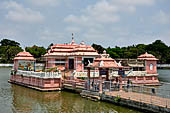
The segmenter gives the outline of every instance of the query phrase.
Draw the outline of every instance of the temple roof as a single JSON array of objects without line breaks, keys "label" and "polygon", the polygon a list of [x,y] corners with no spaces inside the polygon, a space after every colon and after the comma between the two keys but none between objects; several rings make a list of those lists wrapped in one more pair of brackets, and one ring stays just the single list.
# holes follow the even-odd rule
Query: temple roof
[{"label": "temple roof", "polygon": [[93,47],[88,45],[85,45],[84,42],[81,42],[80,45],[76,44],[57,44],[51,47],[51,49],[43,56],[80,56],[78,55],[85,56],[99,56],[99,55]]},{"label": "temple roof", "polygon": [[95,60],[94,59],[94,63],[90,66],[88,67],[102,68],[119,68],[118,64],[113,60],[111,62],[110,58],[109,60],[97,60],[99,61]]},{"label": "temple roof", "polygon": [[35,60],[35,59],[29,52],[23,51],[24,52],[19,52],[14,59],[15,60]]},{"label": "temple roof", "polygon": [[146,53],[139,56],[138,57],[139,60],[159,60],[156,58],[154,58],[156,57],[151,54],[148,54],[146,51]]},{"label": "temple roof", "polygon": [[93,63],[88,65],[87,67],[102,68],[119,68],[123,66],[118,65],[118,64],[114,59],[110,58],[108,54],[106,54],[105,50],[103,53],[105,54],[101,54],[101,57],[100,58],[96,58]]}]

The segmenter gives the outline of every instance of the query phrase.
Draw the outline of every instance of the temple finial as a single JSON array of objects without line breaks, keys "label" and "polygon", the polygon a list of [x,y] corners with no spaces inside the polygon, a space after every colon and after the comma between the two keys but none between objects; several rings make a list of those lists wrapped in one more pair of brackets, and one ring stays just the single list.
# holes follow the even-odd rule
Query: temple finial
[{"label": "temple finial", "polygon": [[74,38],[74,34],[72,32],[72,39],[71,43],[72,45],[75,44]]},{"label": "temple finial", "polygon": [[26,47],[24,45],[24,52],[26,52]]},{"label": "temple finial", "polygon": [[74,34],[72,32],[72,41],[74,38]]}]

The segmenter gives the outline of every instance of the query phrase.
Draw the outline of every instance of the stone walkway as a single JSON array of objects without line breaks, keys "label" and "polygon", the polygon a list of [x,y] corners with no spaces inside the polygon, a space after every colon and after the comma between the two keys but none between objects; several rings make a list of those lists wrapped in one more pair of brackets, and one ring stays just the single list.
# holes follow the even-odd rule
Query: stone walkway
[{"label": "stone walkway", "polygon": [[156,105],[157,106],[166,107],[170,109],[170,99],[166,98],[164,98],[152,95],[145,94],[132,92],[118,91],[113,91],[111,92],[105,92],[105,95],[114,96],[115,96],[119,95],[121,98],[128,99],[139,102],[150,104]]}]

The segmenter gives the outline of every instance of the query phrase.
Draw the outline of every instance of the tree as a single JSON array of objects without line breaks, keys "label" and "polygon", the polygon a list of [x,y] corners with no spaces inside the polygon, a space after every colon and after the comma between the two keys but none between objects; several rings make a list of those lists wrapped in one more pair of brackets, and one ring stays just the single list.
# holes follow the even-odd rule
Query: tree
[{"label": "tree", "polygon": [[0,58],[0,63],[12,63],[13,62],[13,58],[20,52],[22,51],[22,48],[18,46],[21,44],[12,40],[4,39],[0,41],[1,46],[0,47],[0,56],[1,60]]},{"label": "tree", "polygon": [[166,63],[168,55],[169,55],[170,51],[168,47],[165,43],[160,40],[157,40],[151,44],[147,45],[146,50],[149,51],[160,60],[160,63]]},{"label": "tree", "polygon": [[100,54],[102,54],[105,49],[106,48],[104,48],[100,45],[94,44],[93,42],[92,47],[96,50],[98,50],[96,51]]},{"label": "tree", "polygon": [[46,53],[46,49],[43,47],[39,47],[35,45],[31,47],[26,47],[26,51],[33,55],[35,58],[39,58]]},{"label": "tree", "polygon": [[[170,63],[170,54],[169,56],[170,51],[170,47],[168,47],[165,43],[160,40],[156,40],[156,41],[152,43],[147,45],[143,44],[134,45],[120,48],[121,47],[115,46],[114,48],[110,48],[110,47],[106,49],[107,53],[113,58],[136,58],[140,55],[145,53],[146,52],[147,52],[154,55],[155,57],[159,59],[159,63]],[[98,46],[95,48],[99,48]]]},{"label": "tree", "polygon": [[52,43],[48,46],[47,50],[51,49],[51,46],[55,45]]},{"label": "tree", "polygon": [[3,41],[2,39],[0,43],[2,47],[3,46],[14,46],[19,47],[20,45],[21,44],[12,40],[7,39],[3,39]]}]

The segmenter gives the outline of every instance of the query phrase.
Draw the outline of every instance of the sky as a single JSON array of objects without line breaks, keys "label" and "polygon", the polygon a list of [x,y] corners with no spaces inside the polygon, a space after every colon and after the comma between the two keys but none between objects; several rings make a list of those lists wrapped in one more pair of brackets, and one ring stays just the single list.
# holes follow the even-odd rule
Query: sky
[{"label": "sky", "polygon": [[7,38],[11,40],[14,40],[20,43],[22,47],[37,45],[46,47],[52,43],[56,44],[71,43],[71,34],[74,33],[74,41],[78,44],[83,40],[88,46],[94,43],[102,45],[104,47],[111,47],[120,46],[120,47],[138,44],[149,44],[157,40],[161,40],[165,43],[170,46],[170,0],[0,0],[0,40]]}]

